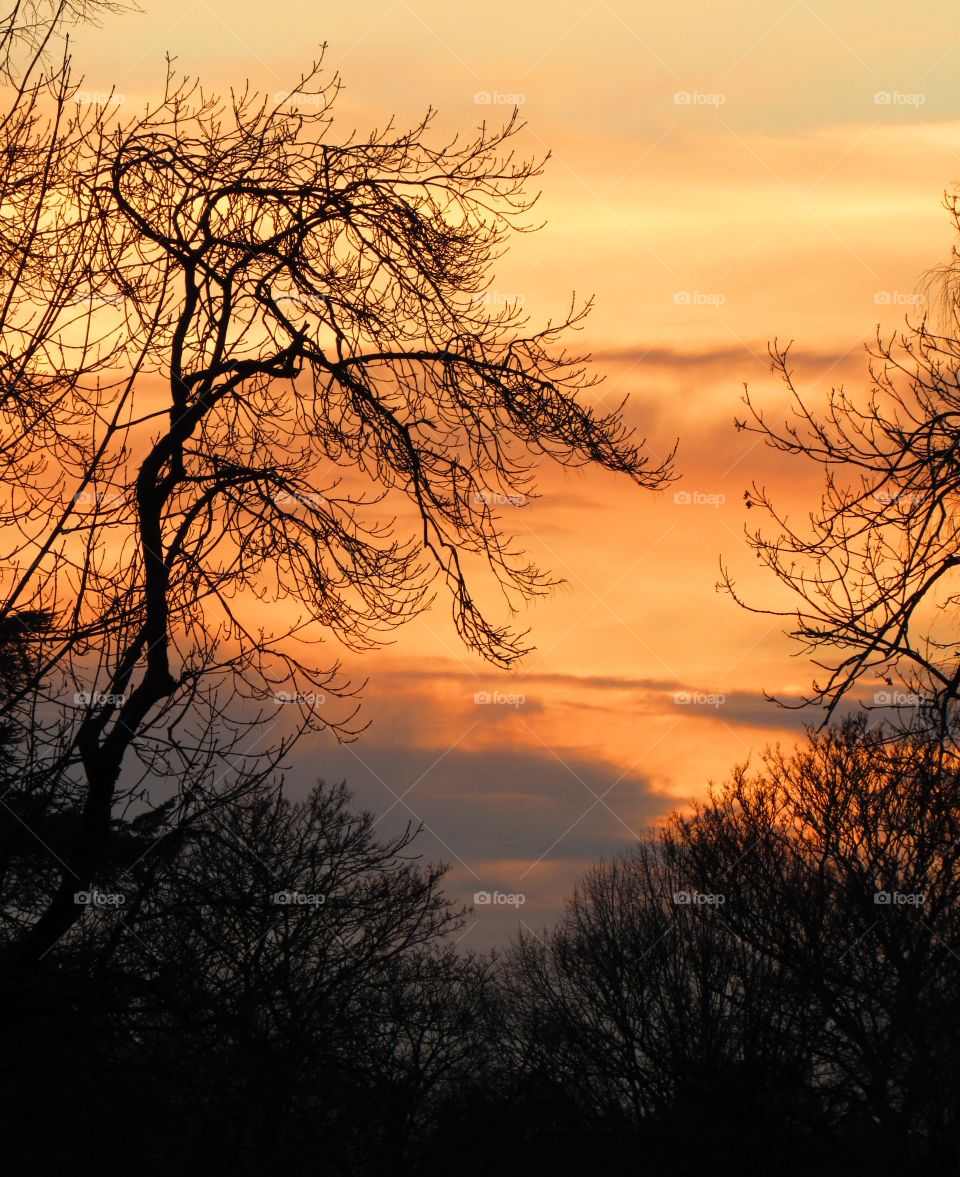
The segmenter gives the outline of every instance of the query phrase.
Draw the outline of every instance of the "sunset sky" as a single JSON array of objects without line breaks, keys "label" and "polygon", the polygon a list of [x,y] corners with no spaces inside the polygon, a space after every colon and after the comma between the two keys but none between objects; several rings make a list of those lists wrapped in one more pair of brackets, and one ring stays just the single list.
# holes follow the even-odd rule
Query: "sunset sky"
[{"label": "sunset sky", "polygon": [[[755,480],[799,518],[815,507],[818,483],[732,427],[744,381],[773,419],[785,408],[784,392],[769,371],[767,340],[794,341],[798,384],[814,393],[832,384],[867,389],[864,343],[922,311],[923,274],[948,257],[954,240],[942,196],[960,177],[960,45],[946,0],[878,4],[830,3],[555,3],[548,7],[500,2],[466,6],[423,0],[329,4],[235,0],[145,0],[146,10],[76,32],[74,61],[87,92],[115,91],[128,108],[153,100],[163,83],[165,51],[212,89],[288,90],[327,41],[325,68],[343,79],[333,134],[415,122],[432,105],[436,142],[507,117],[516,102],[527,124],[520,141],[530,156],[553,152],[540,186],[542,231],[515,239],[491,290],[521,300],[535,322],[565,314],[571,294],[595,296],[596,307],[575,345],[592,352],[605,381],[591,396],[608,406],[629,395],[628,417],[660,457],[679,439],[677,484],[655,495],[602,472],[541,470],[541,500],[503,508],[504,526],[567,585],[520,617],[537,648],[515,675],[495,671],[460,647],[445,600],[401,632],[393,646],[361,658],[330,648],[364,689],[366,733],[349,747],[316,736],[291,765],[291,789],[317,778],[344,779],[388,831],[422,820],[424,858],[450,862],[449,893],[470,903],[476,891],[523,894],[519,918],[535,930],[548,923],[587,864],[616,852],[773,739],[793,740],[801,720],[765,702],[763,692],[796,698],[813,676],[775,621],[745,613],[714,588],[722,556],[747,597],[766,607],[785,602],[745,544],[743,491]],[[466,926],[464,944],[480,948],[503,939],[517,924],[515,909],[478,906]],[[714,702],[676,703],[677,691]]]}]

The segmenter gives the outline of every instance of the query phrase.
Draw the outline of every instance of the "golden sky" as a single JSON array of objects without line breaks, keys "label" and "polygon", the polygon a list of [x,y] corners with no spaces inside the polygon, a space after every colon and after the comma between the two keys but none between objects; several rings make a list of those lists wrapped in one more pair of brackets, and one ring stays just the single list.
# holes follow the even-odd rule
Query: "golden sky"
[{"label": "golden sky", "polygon": [[[596,295],[596,308],[580,338],[608,380],[595,394],[605,404],[630,393],[629,417],[659,454],[679,438],[680,483],[655,496],[602,473],[542,471],[542,500],[504,510],[504,523],[568,586],[524,615],[538,649],[515,677],[493,671],[460,648],[445,603],[408,627],[389,650],[344,664],[367,679],[367,734],[348,749],[317,742],[293,767],[291,779],[344,778],[390,830],[410,819],[425,822],[424,856],[451,861],[450,891],[469,901],[478,890],[525,894],[519,918],[539,928],[589,860],[615,853],[674,805],[688,800],[771,739],[792,739],[800,720],[765,703],[762,691],[797,696],[812,673],[771,620],[747,615],[714,589],[721,554],[760,605],[781,600],[745,545],[743,491],[755,479],[798,515],[816,506],[817,482],[732,429],[744,381],[774,417],[786,402],[767,366],[766,341],[794,339],[799,380],[805,388],[868,388],[863,345],[921,310],[922,274],[948,256],[953,240],[941,198],[960,176],[960,34],[951,5],[940,0],[864,5],[847,1],[626,3],[620,0],[461,4],[429,0],[354,0],[349,4],[231,0],[142,0],[147,10],[77,32],[74,58],[89,91],[115,90],[129,108],[152,98],[162,84],[165,51],[212,88],[288,89],[327,41],[326,66],[343,80],[336,131],[412,122],[434,106],[436,139],[506,117],[516,102],[528,124],[521,141],[532,156],[551,149],[538,210],[547,223],[538,234],[519,238],[498,271],[493,291],[522,299],[535,321],[565,313],[571,292]],[[516,924],[516,910],[480,906],[464,942],[482,947]],[[714,701],[677,705],[676,691]],[[481,691],[505,701],[477,704]]]}]

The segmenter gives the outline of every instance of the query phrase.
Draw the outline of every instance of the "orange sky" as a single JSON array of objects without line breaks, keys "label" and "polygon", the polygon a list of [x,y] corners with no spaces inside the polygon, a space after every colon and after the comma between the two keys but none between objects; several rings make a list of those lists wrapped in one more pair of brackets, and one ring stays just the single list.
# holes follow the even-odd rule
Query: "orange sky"
[{"label": "orange sky", "polygon": [[[941,196],[960,176],[960,38],[948,3],[920,0],[909,12],[887,0],[869,8],[851,2],[630,4],[617,0],[452,5],[438,0],[355,0],[348,5],[230,0],[143,0],[149,11],[77,33],[76,59],[90,91],[115,89],[129,108],[154,96],[163,79],[165,50],[211,87],[250,84],[271,93],[293,84],[321,41],[346,85],[337,105],[341,130],[416,120],[429,104],[439,109],[436,136],[506,116],[515,100],[529,124],[522,141],[532,155],[552,149],[539,210],[549,223],[538,235],[520,238],[499,269],[493,291],[523,298],[535,321],[565,312],[571,291],[596,294],[597,307],[581,339],[609,379],[597,394],[604,402],[631,394],[630,416],[658,454],[679,438],[679,484],[656,496],[601,473],[542,471],[543,500],[503,514],[534,557],[567,579],[568,586],[524,617],[538,648],[516,677],[492,671],[460,648],[444,603],[403,631],[393,647],[344,664],[370,683],[365,696],[370,730],[350,749],[318,743],[296,761],[291,779],[344,778],[390,830],[410,819],[426,822],[423,854],[452,862],[450,891],[469,901],[477,889],[526,895],[519,917],[536,929],[548,920],[586,862],[617,851],[675,804],[700,794],[734,762],[797,729],[762,699],[762,691],[799,694],[812,676],[775,624],[745,614],[714,589],[721,554],[760,603],[778,599],[743,543],[743,490],[755,478],[798,513],[815,507],[816,486],[731,427],[744,380],[775,416],[785,398],[766,368],[766,340],[794,339],[802,384],[866,387],[863,347],[879,324],[892,330],[917,306],[922,272],[946,258],[953,240]],[[464,942],[482,947],[516,925],[514,908],[477,907]],[[720,705],[674,703],[677,690],[725,698]],[[723,501],[676,503],[678,490]],[[484,690],[522,701],[474,703]]]}]

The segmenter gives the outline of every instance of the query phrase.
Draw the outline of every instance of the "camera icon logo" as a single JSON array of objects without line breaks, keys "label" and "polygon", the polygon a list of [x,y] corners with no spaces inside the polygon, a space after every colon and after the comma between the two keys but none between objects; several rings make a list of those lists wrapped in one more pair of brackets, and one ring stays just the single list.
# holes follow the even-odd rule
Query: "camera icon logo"
[{"label": "camera icon logo", "polygon": [[94,888],[89,891],[85,890],[74,893],[73,902],[79,906],[99,908],[108,907],[122,907],[126,901],[125,894],[117,892],[102,892]]}]

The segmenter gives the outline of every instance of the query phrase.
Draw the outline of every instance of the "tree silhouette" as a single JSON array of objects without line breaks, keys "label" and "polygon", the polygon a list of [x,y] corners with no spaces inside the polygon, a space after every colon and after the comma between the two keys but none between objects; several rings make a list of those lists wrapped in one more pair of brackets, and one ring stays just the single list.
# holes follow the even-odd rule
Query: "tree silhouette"
[{"label": "tree silhouette", "polygon": [[[936,331],[927,317],[888,341],[878,336],[869,364],[872,392],[859,400],[839,387],[832,389],[821,412],[798,391],[789,362],[789,348],[771,347],[772,366],[792,397],[793,413],[783,422],[768,419],[747,393],[748,422],[736,425],[758,434],[771,448],[823,468],[824,489],[819,509],[809,514],[809,527],[793,524],[764,488],[754,484],[744,497],[775,525],[771,535],[759,527],[747,537],[758,558],[795,597],[795,608],[776,610],[744,602],[727,567],[721,583],[748,610],[789,619],[791,636],[799,641],[823,673],[804,702],[824,705],[829,719],[843,698],[865,688],[867,705],[883,707],[898,731],[923,725],[943,738],[954,738],[960,683],[960,647],[956,634],[956,571],[960,563],[960,461],[960,343],[955,332],[957,305],[945,285],[953,318],[947,329]],[[960,210],[955,199],[948,202],[955,226],[960,227]]]},{"label": "tree silhouette", "polygon": [[[133,1149],[144,1150],[143,1172],[291,1173],[309,1172],[319,1154],[330,1173],[414,1171],[439,1088],[455,1081],[477,1051],[478,1014],[491,983],[486,962],[458,954],[442,937],[462,924],[462,912],[449,905],[438,888],[444,868],[421,867],[410,850],[416,829],[378,840],[372,815],[353,811],[345,788],[319,786],[300,804],[284,801],[280,787],[260,784],[232,803],[205,809],[186,823],[174,813],[154,828],[150,851],[102,872],[94,889],[101,898],[55,947],[54,1003],[33,996],[18,1009],[19,1032],[4,1041],[4,1097],[11,1125],[5,1144],[10,1159],[48,1171],[67,1161],[80,1135],[109,1168],[120,1167]],[[113,1074],[112,1115],[92,1126],[78,1087],[92,1089]],[[61,1130],[47,1140],[40,1129],[53,1118]]]},{"label": "tree silhouette", "polygon": [[[626,1155],[637,1147],[681,1173],[738,1171],[767,1164],[787,1173],[808,1142],[791,1124],[802,1108],[814,1027],[804,998],[790,986],[779,964],[732,934],[724,916],[726,904],[700,905],[684,844],[662,833],[626,855],[591,869],[572,896],[558,928],[540,938],[524,932],[505,966],[505,1032],[513,1067],[523,1076],[574,1099],[585,1135],[621,1141]],[[689,1140],[679,1127],[696,1115],[697,1135]]]},{"label": "tree silhouette", "polygon": [[[960,955],[957,767],[936,741],[869,731],[863,718],[814,735],[792,754],[773,749],[753,774],[744,766],[691,813],[681,813],[630,853],[591,869],[576,889],[557,928],[537,936],[526,931],[500,965],[501,997],[493,1005],[492,1056],[477,1056],[491,1121],[502,1115],[511,1146],[553,1156],[559,1172],[581,1171],[588,1153],[618,1164],[639,1153],[677,1173],[768,1171],[805,1175],[816,1172],[953,1173],[958,1161],[960,1093],[955,1026],[960,997],[955,964]],[[476,1172],[490,1171],[497,1146],[478,1155]],[[513,1117],[517,1106],[530,1116],[522,1128]]]},{"label": "tree silhouette", "polygon": [[[36,795],[68,801],[78,815],[73,840],[58,857],[58,878],[7,962],[28,971],[77,920],[74,892],[86,888],[109,853],[113,819],[128,806],[161,803],[180,790],[209,799],[221,778],[280,764],[298,735],[325,727],[345,739],[356,733],[350,685],[310,653],[324,639],[362,650],[427,606],[436,577],[446,585],[457,630],[468,647],[504,667],[527,650],[522,635],[482,613],[470,584],[481,567],[491,570],[510,608],[554,583],[513,547],[495,505],[505,495],[531,494],[536,460],[598,464],[653,489],[669,478],[669,462],[650,463],[616,411],[599,413],[582,396],[593,382],[583,358],[564,351],[560,338],[581,323],[588,306],[533,331],[518,306],[493,307],[484,295],[509,232],[529,228],[530,184],[542,167],[514,155],[517,120],[452,143],[433,144],[429,116],[412,129],[335,138],[332,117],[337,80],[321,82],[318,62],[281,104],[245,90],[221,101],[169,69],[164,94],[141,115],[125,116],[111,100],[78,107],[67,59],[50,68],[39,54],[4,123],[2,364],[3,598],[0,615],[43,608],[52,618],[34,685]],[[298,723],[248,749],[273,726],[280,697],[298,702]],[[49,31],[74,12],[61,5],[47,14]]]},{"label": "tree silhouette", "polygon": [[693,818],[677,817],[674,830],[699,885],[720,880],[733,894],[722,915],[737,938],[771,961],[820,1022],[814,1045],[816,1087],[837,1128],[871,1130],[875,1148],[894,1166],[927,1165],[935,1172],[949,1172],[957,1165],[958,1081],[954,1025],[960,997],[955,968],[960,950],[960,854],[957,836],[960,813],[960,781],[953,759],[945,761],[940,745],[913,737],[888,744],[883,732],[868,730],[862,718],[811,737],[809,745],[791,754],[768,752],[762,772],[750,776],[744,766]]}]

